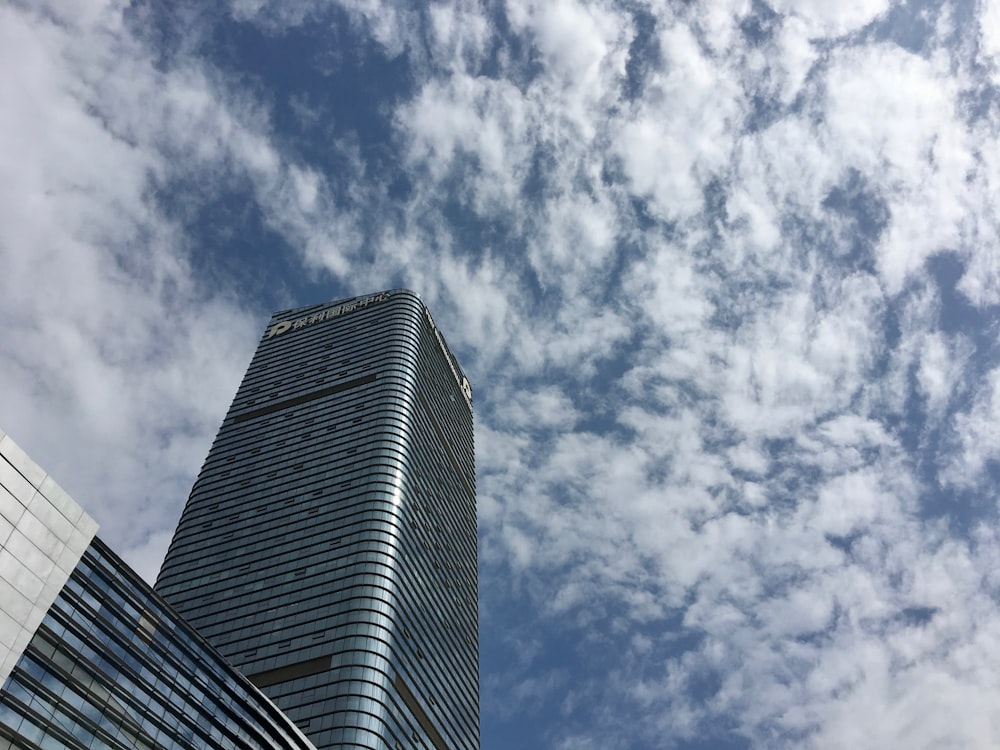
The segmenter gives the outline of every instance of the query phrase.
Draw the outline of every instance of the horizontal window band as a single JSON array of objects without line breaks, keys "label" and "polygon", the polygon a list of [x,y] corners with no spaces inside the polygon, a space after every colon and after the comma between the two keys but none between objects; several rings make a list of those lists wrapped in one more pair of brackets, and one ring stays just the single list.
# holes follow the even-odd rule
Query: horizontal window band
[{"label": "horizontal window band", "polygon": [[247,412],[236,415],[233,421],[238,423],[269,414],[288,408],[306,403],[320,398],[374,382],[376,378],[375,373],[363,377],[329,386],[310,393],[281,401]]},{"label": "horizontal window band", "polygon": [[331,659],[329,655],[295,663],[251,675],[247,675],[247,679],[257,687],[261,688],[328,671],[330,667]]}]

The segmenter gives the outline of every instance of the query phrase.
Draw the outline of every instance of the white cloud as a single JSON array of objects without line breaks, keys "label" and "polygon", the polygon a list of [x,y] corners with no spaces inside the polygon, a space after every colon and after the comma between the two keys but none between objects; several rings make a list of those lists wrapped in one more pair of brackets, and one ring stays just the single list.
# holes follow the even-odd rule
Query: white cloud
[{"label": "white cloud", "polygon": [[770,463],[768,457],[747,442],[742,442],[728,451],[728,456],[734,468],[738,470],[760,475],[766,473]]},{"label": "white cloud", "polygon": [[650,77],[645,97],[623,124],[615,140],[614,151],[620,156],[634,192],[650,198],[654,212],[663,219],[674,220],[698,212],[702,206],[702,188],[711,178],[727,171],[735,141],[736,130],[744,114],[741,91],[727,70],[716,67],[703,53],[689,28],[680,24],[664,30],[658,38],[664,58],[664,70]]},{"label": "white cloud", "polygon": [[692,22],[697,24],[702,34],[703,43],[710,47],[713,54],[720,55],[730,54],[741,42],[739,25],[753,10],[752,0],[720,0],[716,2],[702,2],[689,13],[688,17]]},{"label": "white cloud", "polygon": [[880,422],[849,414],[843,414],[821,424],[819,429],[822,435],[832,443],[839,446],[850,445],[856,445],[864,447],[877,447],[889,444],[891,439]]},{"label": "white cloud", "polygon": [[505,398],[506,408],[496,416],[497,421],[516,427],[571,429],[582,416],[569,397],[561,390],[553,386],[547,386],[537,390],[517,389]]},{"label": "white cloud", "polygon": [[833,615],[835,602],[833,593],[819,588],[803,588],[794,589],[787,597],[767,600],[758,609],[757,615],[762,621],[762,625],[769,633],[783,638],[810,635],[822,632],[830,625]]},{"label": "white cloud", "polygon": [[1000,461],[1000,368],[995,368],[983,380],[969,409],[956,415],[953,421],[953,438],[956,444],[956,449],[949,458],[948,463],[941,473],[941,478],[945,483],[961,487],[975,486],[986,479],[982,473],[988,461]]},{"label": "white cloud", "polygon": [[981,0],[980,4],[979,27],[979,32],[981,44],[981,53],[984,57],[991,58],[994,80],[1000,73],[1000,36],[1000,3],[995,0]]},{"label": "white cloud", "polygon": [[552,77],[574,87],[593,88],[598,82],[601,67],[608,55],[615,37],[621,28],[621,17],[596,5],[586,6],[573,0],[558,0],[544,3],[516,0],[508,3],[507,12],[511,23],[517,30],[529,32],[543,57],[543,63]]},{"label": "white cloud", "polygon": [[920,361],[917,377],[920,388],[928,400],[927,409],[931,414],[940,415],[956,388],[962,385],[962,376],[972,349],[969,343],[957,336],[950,341],[938,331],[926,335],[920,354]]},{"label": "white cloud", "polygon": [[725,354],[725,371],[728,385],[723,395],[728,419],[746,435],[781,435],[802,428],[825,412],[845,408],[863,385],[877,344],[872,323],[881,305],[881,295],[871,279],[861,276],[844,278],[830,309],[814,310],[815,300],[802,291],[779,297],[774,307],[760,314]]},{"label": "white cloud", "polygon": [[397,114],[396,125],[408,135],[408,156],[435,181],[445,180],[461,157],[473,157],[475,161],[471,182],[471,202],[480,212],[488,215],[499,210],[503,211],[516,199],[527,170],[532,148],[532,119],[528,104],[515,86],[505,81],[492,81],[457,72],[444,82],[432,81]]},{"label": "white cloud", "polygon": [[436,49],[433,55],[435,61],[447,66],[461,66],[473,71],[488,53],[490,44],[493,38],[493,30],[483,8],[473,1],[453,4],[436,4],[429,7],[430,24]]},{"label": "white cloud", "polygon": [[783,103],[789,104],[801,90],[812,67],[820,55],[812,42],[808,24],[800,18],[792,16],[784,19],[776,38],[777,55],[781,62],[783,71],[780,98]]},{"label": "white cloud", "polygon": [[881,486],[878,469],[868,469],[833,478],[820,488],[815,505],[806,506],[804,524],[827,534],[845,537],[862,530],[869,529],[874,525],[898,514],[897,500],[892,493]]},{"label": "white cloud", "polygon": [[277,34],[305,24],[318,24],[329,23],[331,6],[344,12],[357,30],[372,37],[390,57],[396,57],[408,49],[416,51],[412,41],[414,13],[410,10],[397,7],[379,0],[345,0],[335,3],[318,2],[306,0],[294,3],[278,2],[271,0],[229,0],[229,10],[235,20],[255,24],[268,32]]},{"label": "white cloud", "polygon": [[692,345],[691,336],[702,333],[714,309],[712,298],[716,285],[706,273],[697,266],[687,247],[676,247],[666,242],[651,248],[650,256],[632,267],[625,288],[632,307],[643,310],[657,335],[687,346]]},{"label": "white cloud", "polygon": [[891,47],[876,47],[837,55],[826,77],[827,97],[828,146],[836,149],[844,161],[877,179],[889,206],[892,221],[878,248],[879,270],[890,292],[896,293],[931,254],[956,247],[961,240],[966,212],[966,179],[974,165],[964,131],[955,120],[957,85],[946,73],[948,61],[942,56],[927,60]]},{"label": "white cloud", "polygon": [[822,0],[776,0],[771,5],[778,13],[790,15],[806,24],[811,36],[839,36],[859,29],[875,20],[890,8],[890,0],[848,0],[836,3],[829,3]]},{"label": "white cloud", "polygon": [[632,26],[624,16],[609,9],[602,3],[582,4],[574,0],[556,0],[552,2],[537,2],[533,0],[513,0],[506,5],[507,17],[515,30],[527,36],[539,53],[544,72],[532,85],[535,94],[546,106],[549,116],[546,121],[551,130],[550,139],[557,142],[567,137],[591,141],[601,130],[598,105],[611,103],[624,73],[628,50],[627,42]]},{"label": "white cloud", "polygon": [[587,293],[589,284],[614,259],[619,231],[617,208],[608,196],[601,194],[594,198],[577,194],[566,194],[552,197],[539,212],[537,231],[529,233],[527,256],[541,283],[547,288],[555,288],[570,296]]},{"label": "white cloud", "polygon": [[966,270],[958,286],[959,290],[975,305],[981,307],[1000,304],[1000,220],[992,198],[1000,188],[1000,128],[994,118],[988,118],[973,127],[970,132],[971,139],[978,144],[977,168],[971,176],[968,216],[968,243],[963,249],[967,261]]}]

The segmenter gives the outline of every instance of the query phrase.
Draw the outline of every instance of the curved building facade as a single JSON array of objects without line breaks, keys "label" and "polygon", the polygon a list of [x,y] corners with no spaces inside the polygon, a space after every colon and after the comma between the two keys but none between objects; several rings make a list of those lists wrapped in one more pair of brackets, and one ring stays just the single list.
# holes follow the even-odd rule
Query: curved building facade
[{"label": "curved building facade", "polygon": [[479,748],[475,484],[471,389],[462,371],[420,299],[410,291],[397,290],[274,314],[192,490],[155,588],[222,654],[277,704],[319,748],[430,748],[454,750]]}]

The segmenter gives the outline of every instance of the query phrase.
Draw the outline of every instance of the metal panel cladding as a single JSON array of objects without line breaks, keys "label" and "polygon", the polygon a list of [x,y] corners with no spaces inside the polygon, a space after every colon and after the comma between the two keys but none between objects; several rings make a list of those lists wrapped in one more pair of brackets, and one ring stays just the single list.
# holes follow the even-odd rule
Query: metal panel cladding
[{"label": "metal panel cladding", "polygon": [[274,314],[266,330],[187,502],[156,587],[210,642],[280,706],[320,748],[479,748],[476,535],[472,395],[467,380],[422,301],[410,291],[397,290]]}]

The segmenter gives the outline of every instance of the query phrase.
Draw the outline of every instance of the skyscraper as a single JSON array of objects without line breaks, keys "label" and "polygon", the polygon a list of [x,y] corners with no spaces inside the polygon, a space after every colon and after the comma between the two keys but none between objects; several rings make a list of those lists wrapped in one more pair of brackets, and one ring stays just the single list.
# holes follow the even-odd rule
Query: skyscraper
[{"label": "skyscraper", "polygon": [[478,749],[477,578],[472,399],[468,382],[425,306],[413,292],[398,290],[276,313],[266,330],[191,493],[155,587],[215,648],[276,702],[318,747]]}]

